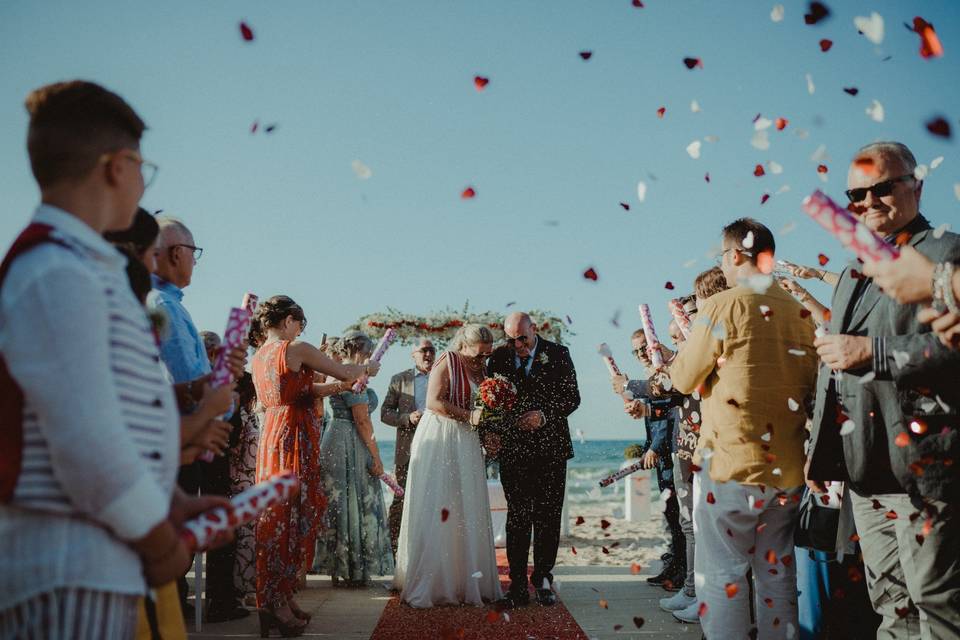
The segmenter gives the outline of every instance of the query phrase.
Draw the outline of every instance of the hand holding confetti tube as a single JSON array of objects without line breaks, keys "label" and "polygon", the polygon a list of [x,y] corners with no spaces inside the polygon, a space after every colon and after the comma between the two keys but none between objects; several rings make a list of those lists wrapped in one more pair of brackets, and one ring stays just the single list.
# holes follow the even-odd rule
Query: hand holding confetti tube
[{"label": "hand holding confetti tube", "polygon": [[286,472],[259,483],[232,498],[230,508],[217,507],[185,522],[180,533],[191,553],[200,552],[214,546],[238,527],[253,521],[269,508],[297,494],[299,490],[299,481],[294,472]]},{"label": "hand holding confetti tube", "polygon": [[396,497],[400,498],[404,496],[404,490],[389,473],[384,472],[384,473],[380,475],[380,479],[387,485]]},{"label": "hand holding confetti tube", "polygon": [[[374,353],[370,358],[370,362],[375,363],[379,363],[391,344],[396,338],[396,331],[392,328],[388,328],[381,339]],[[352,388],[353,393],[360,393],[365,390],[369,382],[369,377],[365,375],[356,381]]]},{"label": "hand holding confetti tube", "polygon": [[655,331],[649,306],[646,304],[639,304],[639,312],[646,341],[646,351],[652,363],[654,369],[660,369],[664,364],[663,359],[660,349],[660,342]]},{"label": "hand holding confetti tube", "polygon": [[606,487],[623,478],[635,472],[644,468],[642,460],[637,462],[614,473],[607,476],[599,481],[599,485],[601,488]]},{"label": "hand holding confetti tube", "polygon": [[671,299],[668,304],[671,313],[685,339],[689,338],[691,325],[691,321],[689,316],[684,309],[681,303],[676,299]]},{"label": "hand holding confetti tube", "polygon": [[877,261],[892,260],[899,257],[899,250],[870,229],[846,209],[839,206],[821,191],[817,190],[802,202],[803,211],[835,236],[843,246],[852,250],[861,261]]},{"label": "hand holding confetti tube", "polygon": [[[612,353],[607,343],[602,343],[598,348],[598,352],[604,360],[610,374],[611,378],[624,375],[618,367],[612,355]],[[625,389],[621,395],[626,403],[627,400],[633,399],[633,394]]]}]

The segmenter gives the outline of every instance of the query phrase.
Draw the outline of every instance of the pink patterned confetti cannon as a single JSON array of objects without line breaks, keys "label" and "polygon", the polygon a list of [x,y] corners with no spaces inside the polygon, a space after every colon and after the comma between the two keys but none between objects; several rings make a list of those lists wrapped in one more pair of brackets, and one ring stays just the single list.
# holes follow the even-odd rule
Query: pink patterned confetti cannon
[{"label": "pink patterned confetti cannon", "polygon": [[599,481],[599,485],[601,488],[606,487],[623,478],[639,470],[643,470],[643,465],[642,461],[639,461],[614,473],[607,476]]},{"label": "pink patterned confetti cannon", "polygon": [[[241,308],[231,308],[223,339],[223,347],[211,374],[211,386],[217,388],[231,383],[233,379],[229,369],[227,354],[232,348],[243,348],[247,345],[249,329],[258,300],[257,296],[251,293],[246,293],[243,298]],[[212,462],[215,456],[212,451],[204,451],[200,456],[201,461]]]},{"label": "pink patterned confetti cannon", "polygon": [[253,521],[269,508],[282,502],[299,493],[299,481],[294,472],[285,472],[253,486],[232,498],[230,508],[219,507],[206,512],[184,523],[180,534],[192,553],[201,552],[215,545],[236,528]]},{"label": "pink patterned confetti cannon", "polygon": [[646,340],[646,350],[654,368],[658,369],[663,366],[664,362],[659,348],[661,344],[656,334],[649,306],[646,304],[639,304],[639,310],[642,326]]},{"label": "pink patterned confetti cannon", "polygon": [[[396,338],[396,331],[392,328],[388,328],[381,339],[374,353],[370,359],[370,363],[379,363],[391,344]],[[365,375],[356,381],[352,388],[352,391],[359,394],[365,390],[369,382],[369,377]]]},{"label": "pink patterned confetti cannon", "polygon": [[404,496],[404,490],[389,473],[384,472],[384,473],[380,475],[380,479],[388,486],[395,496],[399,498]]},{"label": "pink patterned confetti cannon", "polygon": [[[623,375],[616,363],[612,355],[612,353],[607,343],[601,343],[598,348],[598,352],[601,356],[610,374],[611,378]],[[625,389],[621,395],[625,401],[633,399],[633,394]]]},{"label": "pink patterned confetti cannon", "polygon": [[681,303],[676,299],[671,299],[668,304],[671,313],[685,339],[690,337],[691,321],[689,316],[684,309]]},{"label": "pink patterned confetti cannon", "polygon": [[877,261],[892,260],[899,257],[899,250],[871,230],[846,209],[839,206],[821,191],[818,190],[803,200],[802,207],[805,213],[834,235],[844,247],[851,249],[861,261]]}]

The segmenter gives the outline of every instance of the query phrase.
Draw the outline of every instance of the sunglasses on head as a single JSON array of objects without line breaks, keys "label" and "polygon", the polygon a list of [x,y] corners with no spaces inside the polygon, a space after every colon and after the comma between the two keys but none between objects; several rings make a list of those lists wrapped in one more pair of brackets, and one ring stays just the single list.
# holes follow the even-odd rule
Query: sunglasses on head
[{"label": "sunglasses on head", "polygon": [[514,345],[519,341],[523,345],[527,345],[529,341],[526,335],[521,335],[516,337],[512,337],[505,334],[505,339],[509,344]]},{"label": "sunglasses on head", "polygon": [[901,176],[889,179],[875,184],[869,187],[850,189],[845,192],[851,203],[859,203],[866,199],[867,193],[872,193],[875,198],[880,198],[888,196],[892,193],[895,184],[901,182],[915,178],[913,174],[906,174]]}]

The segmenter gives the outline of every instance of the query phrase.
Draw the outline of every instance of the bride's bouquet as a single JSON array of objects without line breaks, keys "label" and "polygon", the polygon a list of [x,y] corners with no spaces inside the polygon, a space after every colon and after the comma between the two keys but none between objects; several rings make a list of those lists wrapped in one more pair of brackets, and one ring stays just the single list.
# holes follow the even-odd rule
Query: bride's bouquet
[{"label": "bride's bouquet", "polygon": [[485,380],[478,386],[475,407],[481,410],[480,423],[494,423],[502,421],[505,413],[511,409],[516,401],[517,391],[513,383],[501,375],[496,375]]}]

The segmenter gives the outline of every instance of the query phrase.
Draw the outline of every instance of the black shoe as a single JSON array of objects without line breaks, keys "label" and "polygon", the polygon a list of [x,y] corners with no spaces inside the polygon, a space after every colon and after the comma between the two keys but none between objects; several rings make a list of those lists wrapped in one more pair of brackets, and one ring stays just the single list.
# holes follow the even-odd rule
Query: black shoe
[{"label": "black shoe", "polygon": [[211,605],[206,613],[206,622],[211,623],[218,623],[245,618],[249,616],[251,612],[247,609],[238,604],[233,604],[223,605],[215,604]]},{"label": "black shoe", "polygon": [[550,589],[539,588],[535,590],[537,600],[540,605],[545,606],[552,606],[557,603],[557,598],[555,593]]},{"label": "black shoe", "polygon": [[493,604],[499,610],[512,609],[528,605],[530,601],[529,593],[513,593],[509,592]]},{"label": "black shoe", "polygon": [[663,566],[662,571],[658,575],[646,579],[646,583],[656,586],[662,586],[667,580],[676,581],[676,574],[681,563],[677,561],[675,556],[671,556],[669,561],[666,561]]},{"label": "black shoe", "polygon": [[194,605],[186,602],[181,602],[181,608],[184,618],[188,622],[192,622],[195,618],[195,609]]},{"label": "black shoe", "polygon": [[680,590],[683,586],[686,579],[686,567],[684,562],[675,562],[667,567],[664,572],[666,574],[660,586],[669,592],[675,592]]}]

